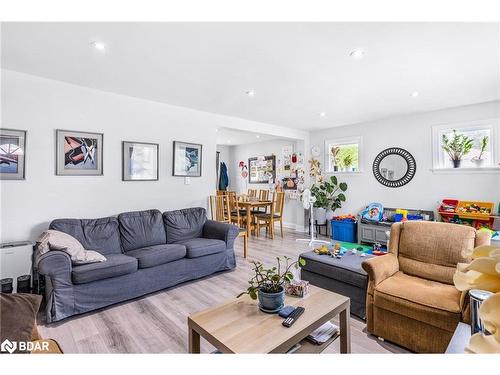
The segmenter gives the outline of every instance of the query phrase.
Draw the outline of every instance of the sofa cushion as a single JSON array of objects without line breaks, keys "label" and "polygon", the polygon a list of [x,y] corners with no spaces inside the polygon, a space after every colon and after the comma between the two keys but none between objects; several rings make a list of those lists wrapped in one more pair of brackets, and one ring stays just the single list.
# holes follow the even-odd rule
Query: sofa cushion
[{"label": "sofa cushion", "polygon": [[78,240],[85,249],[94,250],[104,255],[113,254],[121,254],[121,249],[119,228],[119,224],[117,219],[113,217],[108,217],[97,219],[59,219],[53,220],[50,224],[49,229],[57,230],[69,234]]},{"label": "sofa cushion", "polygon": [[186,247],[187,251],[187,258],[195,258],[218,253],[226,251],[226,245],[224,241],[215,239],[199,238],[193,238],[195,239],[185,240],[179,243]]},{"label": "sofa cushion", "polygon": [[72,270],[72,280],[74,284],[82,284],[104,279],[125,275],[137,271],[138,267],[138,262],[136,258],[120,254],[112,254],[107,256],[107,260],[104,262],[94,263],[76,266]]},{"label": "sofa cushion", "polygon": [[166,234],[162,219],[162,215],[160,211],[155,209],[133,212],[128,212],[118,215],[119,227],[122,247],[124,251],[133,250],[162,244],[166,244]]},{"label": "sofa cushion", "polygon": [[164,244],[162,245],[155,245],[134,250],[128,251],[125,255],[137,258],[139,268],[146,268],[155,266],[174,261],[186,257],[186,246],[179,244]]},{"label": "sofa cushion", "polygon": [[173,211],[170,211],[163,213],[163,218],[166,230],[168,243],[174,243],[195,238],[201,237],[203,232],[203,227],[207,219],[206,216],[206,209],[197,207],[199,208],[191,208]]},{"label": "sofa cushion", "polygon": [[[0,293],[0,342],[4,343],[4,340],[28,342],[32,340],[33,334],[36,330],[36,318],[42,299],[39,295],[19,293]],[[8,346],[6,350],[13,350],[14,353],[23,353],[26,351],[21,351],[17,345],[14,349]]]},{"label": "sofa cushion", "polygon": [[375,289],[374,298],[374,303],[377,307],[453,332],[461,316],[460,300],[461,292],[457,290],[454,286],[407,275],[402,272],[397,273],[378,284]]}]

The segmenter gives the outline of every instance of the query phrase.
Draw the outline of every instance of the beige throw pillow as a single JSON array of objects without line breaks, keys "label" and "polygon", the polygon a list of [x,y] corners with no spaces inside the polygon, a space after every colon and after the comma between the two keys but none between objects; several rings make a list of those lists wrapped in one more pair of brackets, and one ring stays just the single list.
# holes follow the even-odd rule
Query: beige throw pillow
[{"label": "beige throw pillow", "polygon": [[82,264],[106,261],[106,258],[101,254],[95,251],[84,249],[80,242],[69,234],[55,230],[47,230],[41,234],[37,241],[39,256],[51,250],[57,250],[64,251],[70,255],[73,264]]}]

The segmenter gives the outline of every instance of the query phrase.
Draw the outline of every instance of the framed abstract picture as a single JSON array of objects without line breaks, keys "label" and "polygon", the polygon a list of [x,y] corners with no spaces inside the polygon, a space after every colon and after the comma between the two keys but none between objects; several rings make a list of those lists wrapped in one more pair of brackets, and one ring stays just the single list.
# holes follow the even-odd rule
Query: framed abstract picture
[{"label": "framed abstract picture", "polygon": [[197,144],[174,141],[173,144],[173,176],[194,177],[200,177],[202,169],[202,144]]},{"label": "framed abstract picture", "polygon": [[276,177],[276,159],[274,155],[269,156],[264,156],[249,158],[248,162],[249,168],[249,183],[253,184],[255,183],[259,184],[272,182]]},{"label": "framed abstract picture", "polygon": [[103,175],[103,133],[96,133],[75,131],[63,130],[56,130],[56,175],[73,176],[96,176]]},{"label": "framed abstract picture", "polygon": [[159,145],[152,143],[146,143],[123,141],[122,144],[122,181],[157,181],[159,178],[158,168],[159,162]]},{"label": "framed abstract picture", "polygon": [[20,180],[25,179],[25,168],[26,146],[26,131],[21,130],[5,129],[1,128],[0,131],[0,180]]}]

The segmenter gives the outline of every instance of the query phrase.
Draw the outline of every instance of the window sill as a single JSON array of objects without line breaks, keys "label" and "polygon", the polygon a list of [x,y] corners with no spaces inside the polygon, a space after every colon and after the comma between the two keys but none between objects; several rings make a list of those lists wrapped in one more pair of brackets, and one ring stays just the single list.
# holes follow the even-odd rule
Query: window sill
[{"label": "window sill", "polygon": [[330,175],[358,175],[362,174],[362,171],[327,171],[329,172],[325,172],[325,174]]},{"label": "window sill", "polygon": [[481,168],[435,168],[431,169],[432,172],[438,174],[485,174],[500,173],[500,167],[485,167]]}]

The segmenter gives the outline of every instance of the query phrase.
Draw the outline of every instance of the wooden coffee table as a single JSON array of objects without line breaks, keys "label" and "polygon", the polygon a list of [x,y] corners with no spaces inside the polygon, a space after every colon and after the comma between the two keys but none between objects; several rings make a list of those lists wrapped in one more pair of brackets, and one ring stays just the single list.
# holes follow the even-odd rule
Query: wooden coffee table
[{"label": "wooden coffee table", "polygon": [[[289,328],[282,326],[283,319],[276,314],[267,314],[259,310],[258,303],[246,295],[228,301],[220,305],[194,314],[188,317],[189,353],[200,353],[200,335],[223,353],[285,353],[296,344],[300,342],[303,346],[296,352],[310,353],[321,352],[340,335],[340,345],[341,353],[350,353],[350,298],[310,285],[308,295],[302,298],[286,296],[285,305],[302,306],[305,310],[298,320]],[[311,332],[337,315],[340,315],[340,334],[335,336],[323,345],[315,345],[304,340]]]}]

